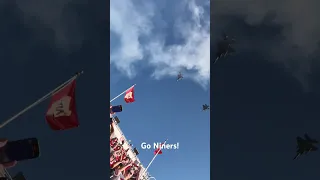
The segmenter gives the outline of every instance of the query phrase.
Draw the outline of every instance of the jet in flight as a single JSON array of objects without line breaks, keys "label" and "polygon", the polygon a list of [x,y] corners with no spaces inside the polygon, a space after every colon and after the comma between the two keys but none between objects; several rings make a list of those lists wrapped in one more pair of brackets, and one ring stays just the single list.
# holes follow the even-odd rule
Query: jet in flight
[{"label": "jet in flight", "polygon": [[306,134],[304,135],[305,139],[302,138],[298,136],[296,139],[297,143],[297,155],[293,158],[295,159],[299,157],[299,156],[303,154],[307,154],[307,153],[312,151],[316,151],[319,149],[313,144],[317,144],[319,142],[316,140],[312,139]]},{"label": "jet in flight", "polygon": [[210,110],[210,106],[206,104],[202,105],[202,111]]},{"label": "jet in flight", "polygon": [[235,39],[234,38],[230,38],[228,35],[224,34],[223,33],[223,38],[222,40],[218,42],[217,46],[217,50],[216,57],[214,64],[221,58],[223,58],[227,56],[228,55],[230,55],[235,52],[235,49],[231,45],[235,43]]},{"label": "jet in flight", "polygon": [[179,81],[183,79],[183,76],[181,72],[180,71],[177,77],[177,81]]}]

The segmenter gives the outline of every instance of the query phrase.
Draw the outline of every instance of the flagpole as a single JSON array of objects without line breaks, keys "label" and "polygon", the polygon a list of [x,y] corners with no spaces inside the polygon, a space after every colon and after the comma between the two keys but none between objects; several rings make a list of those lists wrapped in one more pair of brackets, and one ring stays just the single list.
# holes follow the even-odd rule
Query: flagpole
[{"label": "flagpole", "polygon": [[[147,171],[150,166],[153,162],[157,156],[158,155],[161,149],[161,144],[160,146],[160,150],[159,149],[153,158],[143,172],[140,176],[139,179],[140,180],[141,175],[143,178],[143,176]],[[165,145],[168,139],[166,139],[163,144],[164,145]]]},{"label": "flagpole", "polygon": [[75,75],[53,90],[51,91],[47,94],[30,105],[24,109],[7,120],[3,122],[0,126],[0,128],[2,128],[14,120],[18,117],[26,112],[32,108],[39,104],[45,100],[49,98],[56,93],[62,88],[68,84],[72,81],[79,77],[82,73],[83,75],[83,71],[79,72],[78,71]]},{"label": "flagpole", "polygon": [[110,103],[125,93],[130,89],[134,87],[136,84],[134,84],[134,85],[124,91],[117,96],[111,100],[110,99]]}]

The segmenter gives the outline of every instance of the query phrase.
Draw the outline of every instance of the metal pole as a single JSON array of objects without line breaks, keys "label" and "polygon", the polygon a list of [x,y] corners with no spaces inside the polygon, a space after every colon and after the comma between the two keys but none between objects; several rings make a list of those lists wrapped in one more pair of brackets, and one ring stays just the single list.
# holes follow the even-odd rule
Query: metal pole
[{"label": "metal pole", "polygon": [[[160,150],[158,151],[157,152],[153,158],[143,172],[140,176],[139,178],[140,180],[140,177],[144,175],[147,171],[150,166],[153,162],[159,153],[161,149],[161,144],[160,146]],[[165,144],[168,139],[164,141],[163,145],[165,145]]]},{"label": "metal pole", "polygon": [[6,125],[14,120],[18,117],[26,112],[32,108],[39,104],[45,100],[49,98],[56,93],[61,89],[72,81],[79,77],[82,73],[83,75],[83,71],[76,73],[73,77],[68,80],[53,90],[51,91],[47,94],[30,105],[18,113],[2,123],[0,126],[0,128],[2,128],[6,126]]},{"label": "metal pole", "polygon": [[136,84],[134,84],[134,85],[124,91],[117,96],[111,100],[110,99],[110,103],[125,93],[130,89],[134,87]]}]

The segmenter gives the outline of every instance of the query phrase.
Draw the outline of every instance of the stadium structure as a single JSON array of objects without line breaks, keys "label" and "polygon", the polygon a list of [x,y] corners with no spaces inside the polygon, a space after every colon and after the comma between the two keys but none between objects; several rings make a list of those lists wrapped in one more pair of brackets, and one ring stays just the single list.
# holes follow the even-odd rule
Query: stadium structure
[{"label": "stadium structure", "polygon": [[[117,137],[119,140],[124,141],[123,147],[125,148],[123,149],[129,149],[127,153],[128,155],[132,160],[134,162],[141,167],[140,174],[140,179],[138,180],[148,180],[155,179],[154,177],[150,176],[148,172],[145,172],[145,168],[137,156],[138,154],[137,150],[130,145],[130,141],[126,138],[119,125],[120,121],[118,117],[117,116],[113,116],[112,119],[114,123],[114,137]],[[142,173],[144,174],[141,174]]]}]

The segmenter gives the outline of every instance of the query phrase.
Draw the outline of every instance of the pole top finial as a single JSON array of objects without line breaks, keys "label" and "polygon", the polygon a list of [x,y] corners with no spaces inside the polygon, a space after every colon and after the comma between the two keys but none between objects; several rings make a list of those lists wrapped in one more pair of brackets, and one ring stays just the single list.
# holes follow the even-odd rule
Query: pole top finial
[{"label": "pole top finial", "polygon": [[82,71],[77,72],[76,75],[78,76],[84,73],[83,69]]}]

